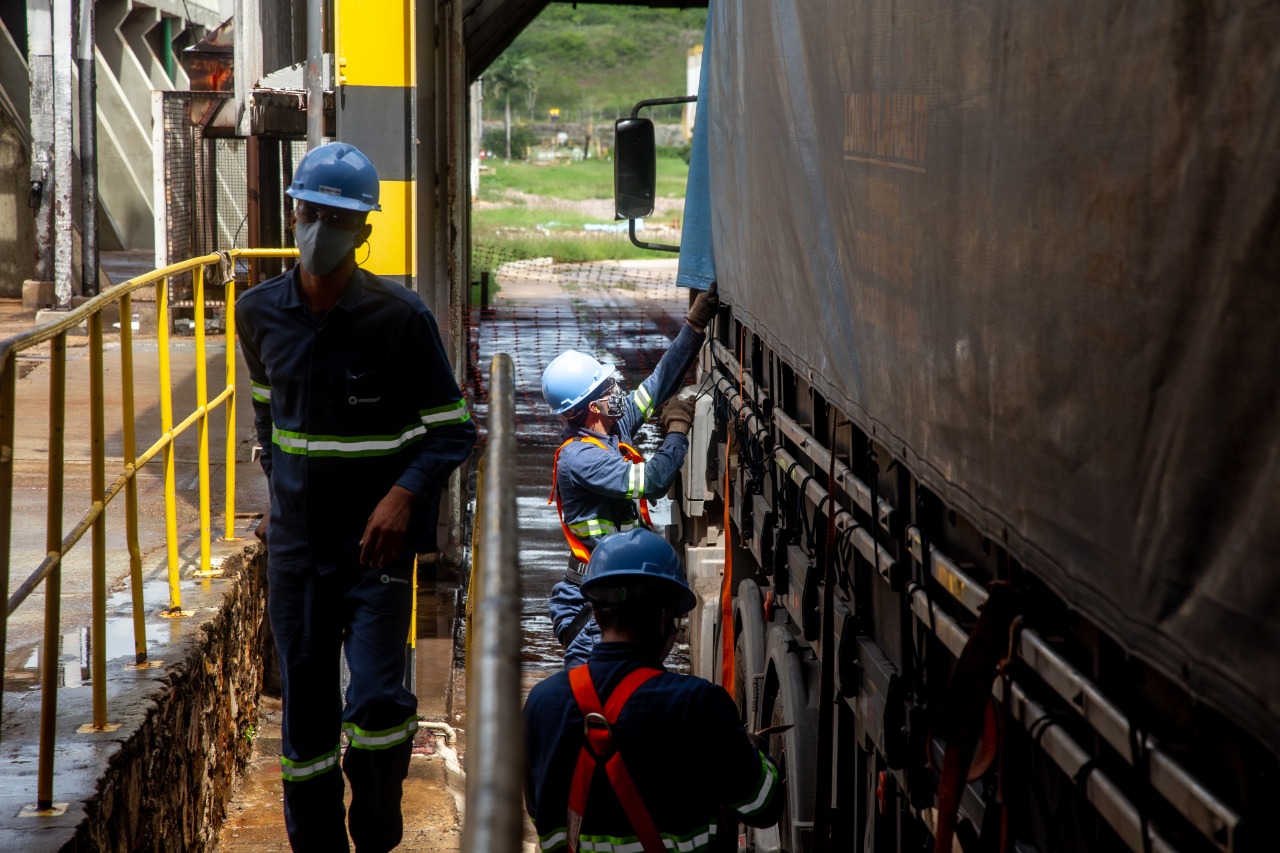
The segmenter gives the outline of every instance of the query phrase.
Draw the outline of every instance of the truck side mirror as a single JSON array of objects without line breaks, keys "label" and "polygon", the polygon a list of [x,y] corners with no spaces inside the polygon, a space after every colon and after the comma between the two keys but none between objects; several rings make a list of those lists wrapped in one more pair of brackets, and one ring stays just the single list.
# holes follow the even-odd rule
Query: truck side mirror
[{"label": "truck side mirror", "polygon": [[629,118],[617,120],[615,125],[614,164],[615,194],[615,215],[618,220],[629,219],[629,235],[632,243],[641,248],[678,253],[679,246],[651,243],[637,239],[635,221],[652,215],[655,208],[656,186],[656,153],[654,128],[651,120],[638,117],[641,109],[653,106],[682,104],[696,102],[696,95],[672,98],[650,99],[637,102]]},{"label": "truck side mirror", "polygon": [[646,118],[626,118],[615,121],[614,177],[615,193],[615,211],[617,220],[648,218],[654,212],[656,187],[656,156],[654,127],[652,121]]}]

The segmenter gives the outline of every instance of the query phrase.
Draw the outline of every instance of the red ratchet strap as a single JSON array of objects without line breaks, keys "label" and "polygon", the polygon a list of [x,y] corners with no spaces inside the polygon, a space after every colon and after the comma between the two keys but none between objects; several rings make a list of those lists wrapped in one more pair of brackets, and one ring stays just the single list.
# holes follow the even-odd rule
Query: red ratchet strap
[{"label": "red ratchet strap", "polygon": [[1011,626],[1018,613],[1019,601],[1017,594],[1007,582],[999,581],[992,584],[989,597],[956,664],[941,703],[936,708],[930,739],[936,738],[946,743],[938,786],[938,811],[934,853],[951,853],[959,804],[966,781],[976,780],[991,766],[999,740],[998,725],[991,698],[991,689],[1006,649],[1012,647]]},{"label": "red ratchet strap", "polygon": [[[561,500],[557,480],[559,456],[564,447],[576,441],[592,443],[607,451],[612,452],[608,446],[599,440],[592,437],[579,437],[568,438],[555,452],[553,464],[552,488],[548,500],[548,504],[555,502],[563,531],[574,557],[582,563],[587,563],[590,558],[590,551],[578,536],[572,532],[564,520]],[[625,459],[632,463],[644,463],[644,457],[630,445],[620,442],[618,450]],[[647,502],[642,496],[637,499],[641,519],[646,527],[652,528]]]},{"label": "red ratchet strap", "polygon": [[577,853],[582,820],[596,767],[602,761],[610,783],[643,848],[644,853],[665,853],[666,847],[612,740],[611,727],[636,689],[661,672],[655,669],[641,668],[632,671],[619,683],[602,708],[587,665],[581,665],[569,671],[569,678],[575,699],[585,718],[584,729],[587,742],[580,751],[570,788],[568,820],[568,846],[571,853]]}]

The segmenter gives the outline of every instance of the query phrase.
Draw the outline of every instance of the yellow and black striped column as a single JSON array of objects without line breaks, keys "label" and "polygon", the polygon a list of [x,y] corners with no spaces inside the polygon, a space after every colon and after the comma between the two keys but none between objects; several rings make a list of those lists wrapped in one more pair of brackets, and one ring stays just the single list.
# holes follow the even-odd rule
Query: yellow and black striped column
[{"label": "yellow and black striped column", "polygon": [[372,161],[379,173],[381,211],[371,213],[368,220],[373,228],[368,259],[360,249],[356,258],[366,270],[411,286],[416,252],[413,203],[414,140],[412,132],[414,101],[414,0],[335,0],[336,110],[337,138],[362,150]]}]

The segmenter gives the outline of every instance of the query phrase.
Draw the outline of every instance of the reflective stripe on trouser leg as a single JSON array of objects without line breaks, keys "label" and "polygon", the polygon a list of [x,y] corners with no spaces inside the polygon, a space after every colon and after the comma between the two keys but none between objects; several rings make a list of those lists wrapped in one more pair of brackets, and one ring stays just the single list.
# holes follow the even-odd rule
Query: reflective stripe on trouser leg
[{"label": "reflective stripe on trouser leg", "polygon": [[286,830],[294,850],[348,851],[342,775],[338,768],[338,746],[341,722],[339,657],[342,633],[342,586],[333,577],[270,570],[268,588],[268,609],[280,663],[283,706],[282,723],[282,771]]},{"label": "reflective stripe on trouser leg", "polygon": [[417,728],[417,700],[403,683],[411,607],[411,560],[404,560],[384,569],[361,569],[346,596],[349,618],[345,649],[351,676],[342,723],[350,741],[342,763],[352,791],[349,819],[350,832],[357,850],[391,850],[402,836],[402,784],[408,770],[414,732]]}]

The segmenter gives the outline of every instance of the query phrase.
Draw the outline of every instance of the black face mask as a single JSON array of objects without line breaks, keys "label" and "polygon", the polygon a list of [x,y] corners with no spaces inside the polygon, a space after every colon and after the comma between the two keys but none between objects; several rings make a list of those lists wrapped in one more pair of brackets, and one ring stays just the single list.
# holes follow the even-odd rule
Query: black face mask
[{"label": "black face mask", "polygon": [[602,414],[612,419],[616,420],[621,418],[625,410],[626,394],[615,384],[610,391],[608,396],[600,398],[594,402],[605,405]]}]

